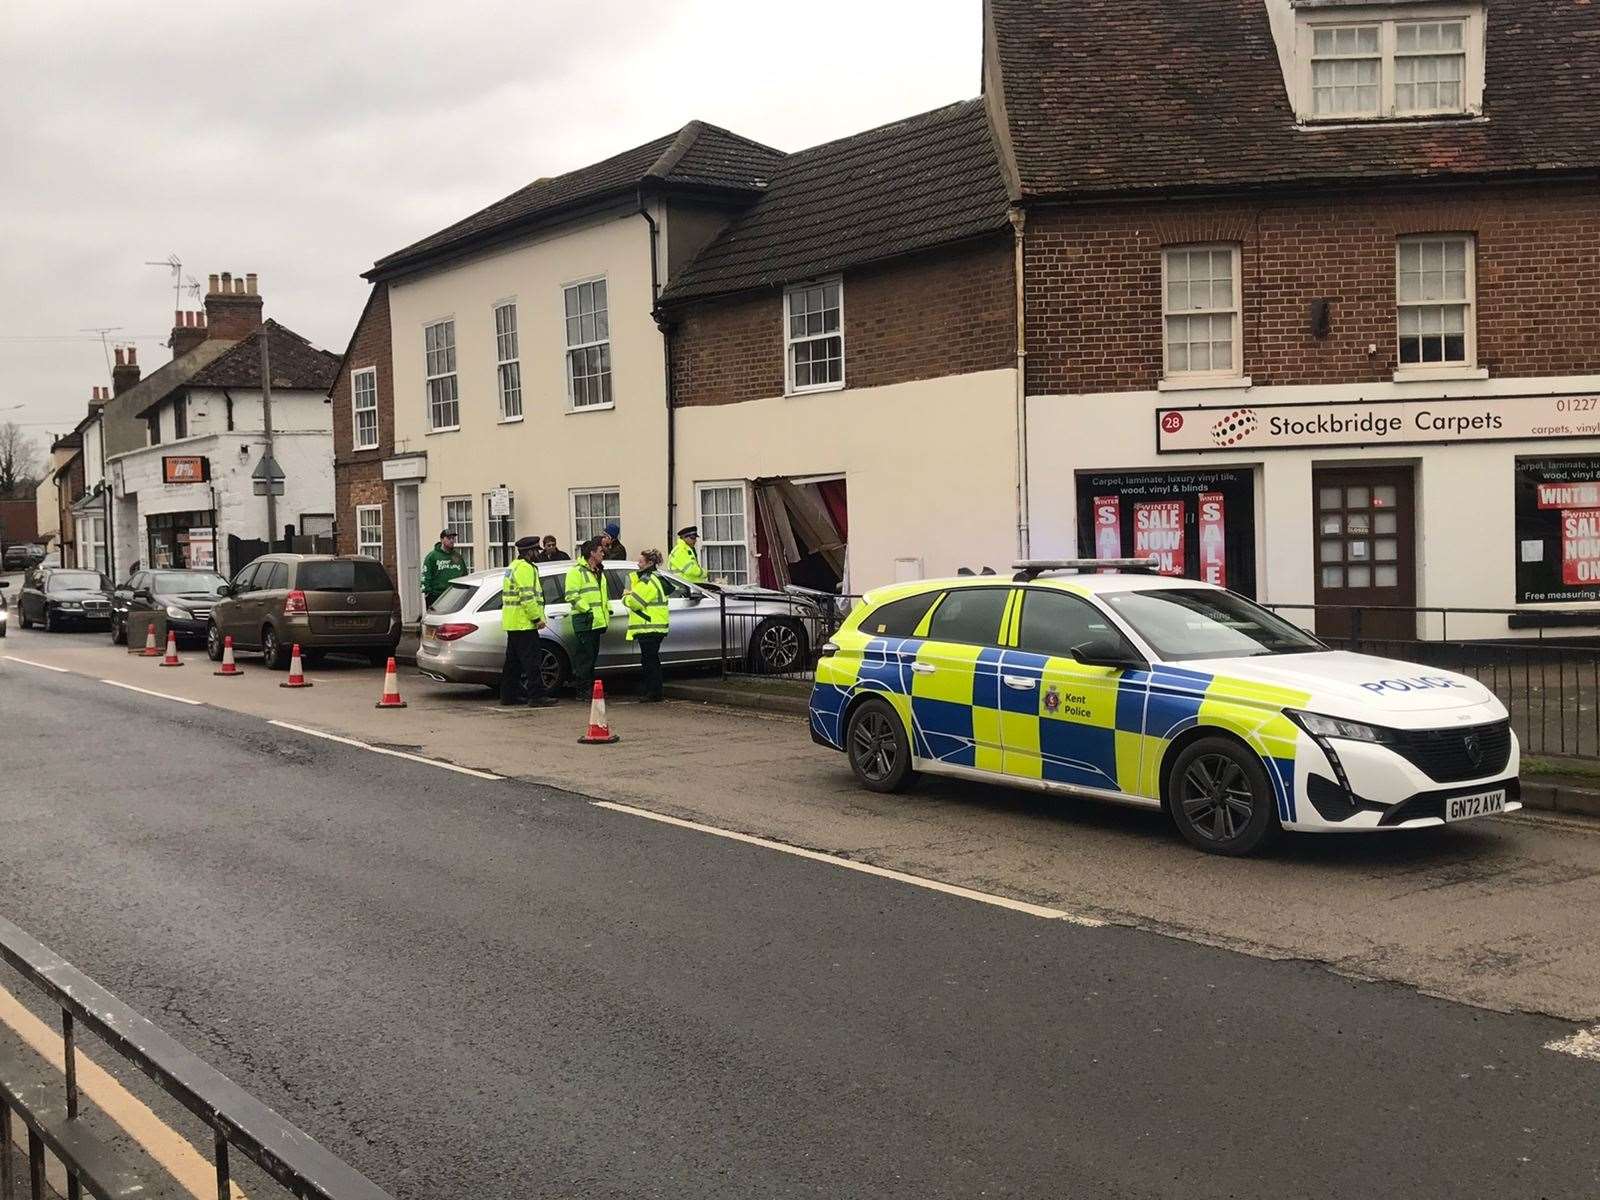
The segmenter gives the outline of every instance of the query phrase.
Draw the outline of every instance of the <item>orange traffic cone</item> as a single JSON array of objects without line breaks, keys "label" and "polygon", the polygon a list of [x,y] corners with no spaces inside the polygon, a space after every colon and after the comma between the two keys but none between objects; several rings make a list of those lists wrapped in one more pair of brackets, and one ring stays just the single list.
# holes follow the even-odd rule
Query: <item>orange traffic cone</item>
[{"label": "orange traffic cone", "polygon": [[610,730],[606,715],[603,683],[597,679],[594,683],[592,696],[590,717],[587,733],[578,739],[579,744],[609,744],[618,742],[621,738]]},{"label": "orange traffic cone", "polygon": [[154,622],[147,625],[147,637],[145,647],[139,655],[145,657],[154,657],[159,656],[160,652],[156,646],[155,633],[156,628]]},{"label": "orange traffic cone", "polygon": [[406,703],[401,699],[398,688],[397,671],[396,661],[394,657],[388,657],[382,696],[375,706],[377,708],[403,708],[407,707]]},{"label": "orange traffic cone", "polygon": [[223,657],[220,669],[215,671],[213,675],[228,677],[238,677],[244,673],[237,666],[235,660],[233,637],[225,636],[223,647]]},{"label": "orange traffic cone", "polygon": [[169,630],[165,657],[158,665],[162,667],[180,667],[184,665],[178,655],[175,632]]},{"label": "orange traffic cone", "polygon": [[307,688],[315,685],[305,679],[300,645],[296,643],[292,649],[291,662],[288,679],[280,684],[280,688]]}]

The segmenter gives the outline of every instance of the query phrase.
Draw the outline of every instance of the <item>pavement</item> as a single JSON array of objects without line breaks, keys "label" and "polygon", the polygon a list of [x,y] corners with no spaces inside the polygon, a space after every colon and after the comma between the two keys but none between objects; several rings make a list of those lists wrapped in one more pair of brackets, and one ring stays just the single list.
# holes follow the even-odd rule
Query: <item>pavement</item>
[{"label": "pavement", "polygon": [[[594,802],[600,787],[555,786],[545,761],[581,759],[595,781],[677,762],[693,775],[710,755],[692,742],[753,721],[701,709],[658,714],[619,703],[620,746],[579,752],[569,726],[579,706],[512,716],[407,682],[411,709],[376,713],[374,671],[322,672],[310,692],[283,692],[265,670],[223,681],[198,664],[169,671],[66,638],[8,640],[7,659],[96,662],[88,674],[0,661],[0,725],[11,752],[0,818],[0,888],[6,913],[399,1197],[1083,1196],[1087,1197],[1592,1196],[1600,1192],[1600,1063],[1545,1048],[1574,1031],[1567,1020],[1494,1012],[1334,974],[1313,962],[1234,954],[1146,930],[975,899]],[[1175,845],[1141,822],[1064,818],[969,795],[929,803],[1032,833],[1036,867],[1089,829],[1092,841],[1159,852],[1124,889],[1146,888]],[[448,738],[451,759],[513,776],[486,779],[265,723],[255,707],[307,726],[388,727],[381,749],[426,751],[447,719],[495,736]],[[1438,849],[1414,839],[1378,858],[1343,848],[1367,890],[1439,865]],[[811,764],[799,756],[742,783],[779,812]],[[1444,859],[1503,858],[1524,827],[1506,821],[1453,846]],[[1330,857],[1295,851],[1276,865],[1320,889]],[[1241,910],[1262,907],[1251,877],[1233,877]],[[124,676],[197,705],[100,683]],[[645,746],[675,726],[681,753]],[[782,748],[786,722],[761,722],[764,738]],[[1378,924],[1384,910],[1368,905],[1350,923]],[[1485,929],[1479,912],[1463,907],[1457,920]],[[1210,871],[1181,873],[1197,892]]]}]

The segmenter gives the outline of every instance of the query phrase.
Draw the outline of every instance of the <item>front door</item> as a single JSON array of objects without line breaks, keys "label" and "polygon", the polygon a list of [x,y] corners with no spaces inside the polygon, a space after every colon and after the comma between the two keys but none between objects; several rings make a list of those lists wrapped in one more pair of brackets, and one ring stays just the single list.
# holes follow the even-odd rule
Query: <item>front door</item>
[{"label": "front door", "polygon": [[423,609],[420,588],[421,562],[421,545],[419,521],[419,487],[414,484],[397,484],[395,488],[397,589],[400,597],[403,623],[419,622]]},{"label": "front door", "polygon": [[1317,563],[1315,594],[1317,635],[1336,642],[1359,635],[1361,643],[1379,643],[1370,648],[1385,652],[1387,643],[1414,641],[1416,634],[1416,614],[1381,610],[1414,607],[1416,600],[1414,477],[1411,467],[1340,468],[1316,468],[1313,477]]}]

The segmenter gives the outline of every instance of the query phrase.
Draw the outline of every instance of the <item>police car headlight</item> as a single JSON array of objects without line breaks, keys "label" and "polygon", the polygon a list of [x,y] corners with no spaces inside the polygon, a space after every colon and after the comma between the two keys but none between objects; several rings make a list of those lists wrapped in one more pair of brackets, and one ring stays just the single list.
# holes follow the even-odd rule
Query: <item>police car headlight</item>
[{"label": "police car headlight", "polygon": [[1295,710],[1284,710],[1287,716],[1315,739],[1337,738],[1375,744],[1392,744],[1396,739],[1392,731],[1381,727],[1320,714]]}]

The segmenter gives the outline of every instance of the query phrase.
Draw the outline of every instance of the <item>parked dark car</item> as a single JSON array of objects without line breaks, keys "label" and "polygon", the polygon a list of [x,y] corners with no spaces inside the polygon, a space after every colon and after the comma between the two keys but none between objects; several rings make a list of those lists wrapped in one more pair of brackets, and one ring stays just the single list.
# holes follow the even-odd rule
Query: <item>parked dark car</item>
[{"label": "parked dark car", "polygon": [[75,626],[84,627],[109,624],[111,583],[104,575],[92,570],[54,567],[38,567],[26,573],[18,601],[18,621],[24,630],[38,623],[49,631]]},{"label": "parked dark car", "polygon": [[43,561],[46,552],[42,546],[26,543],[13,543],[5,549],[0,565],[7,569],[24,569]]},{"label": "parked dark car", "polygon": [[291,646],[300,645],[308,662],[314,662],[330,651],[361,653],[380,666],[396,650],[401,634],[400,596],[383,564],[366,556],[274,554],[261,557],[242,569],[222,590],[212,610],[207,630],[207,652],[215,662],[222,658],[224,636],[232,636],[237,650],[260,650],[269,668],[282,670],[289,665]]},{"label": "parked dark car", "polygon": [[[212,609],[227,581],[214,571],[176,568],[163,570],[140,570],[114,589],[111,598],[111,636],[114,644],[127,644],[130,630],[129,612],[132,607],[144,611],[164,610],[167,629],[175,633],[180,640],[204,641],[206,637]],[[137,625],[135,632],[145,629],[143,625]]]},{"label": "parked dark car", "polygon": [[[0,638],[4,638],[7,632],[9,613],[5,596],[0,596]],[[10,581],[0,580],[0,589],[6,589],[10,587]]]}]

